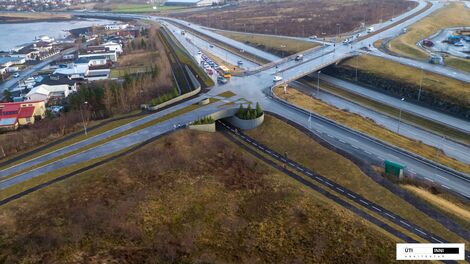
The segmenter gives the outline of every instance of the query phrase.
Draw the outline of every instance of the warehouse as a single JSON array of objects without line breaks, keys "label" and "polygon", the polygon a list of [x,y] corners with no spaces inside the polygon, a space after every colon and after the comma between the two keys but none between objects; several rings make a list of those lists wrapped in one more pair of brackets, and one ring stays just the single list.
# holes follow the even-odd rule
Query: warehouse
[{"label": "warehouse", "polygon": [[182,6],[195,7],[210,6],[214,4],[217,4],[221,2],[220,0],[167,0],[165,3],[166,6]]}]

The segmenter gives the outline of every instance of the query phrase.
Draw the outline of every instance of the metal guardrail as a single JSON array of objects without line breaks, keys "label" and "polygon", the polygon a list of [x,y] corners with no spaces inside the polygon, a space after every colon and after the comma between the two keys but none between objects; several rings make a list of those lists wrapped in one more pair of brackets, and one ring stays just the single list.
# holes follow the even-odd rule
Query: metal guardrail
[{"label": "metal guardrail", "polygon": [[[363,138],[394,152],[405,156],[419,162],[438,170],[445,172],[451,175],[467,182],[470,182],[470,176],[464,173],[455,170],[451,168],[428,159],[416,154],[395,146],[391,145],[380,140],[376,138],[365,134],[361,132],[356,131],[342,125],[328,118],[324,117],[300,107],[291,104],[284,100],[277,97],[272,90],[279,85],[273,85],[270,89],[270,97],[276,101],[286,106],[304,114],[320,120],[339,129],[343,130],[355,135]],[[470,195],[463,195],[469,198],[470,198]]]}]

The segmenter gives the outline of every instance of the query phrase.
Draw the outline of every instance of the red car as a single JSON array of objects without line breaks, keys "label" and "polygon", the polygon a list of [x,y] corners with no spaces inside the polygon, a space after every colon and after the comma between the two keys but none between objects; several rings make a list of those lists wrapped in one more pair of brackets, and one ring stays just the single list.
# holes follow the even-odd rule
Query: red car
[{"label": "red car", "polygon": [[213,74],[213,70],[212,69],[208,69],[207,72],[210,76],[211,75]]}]

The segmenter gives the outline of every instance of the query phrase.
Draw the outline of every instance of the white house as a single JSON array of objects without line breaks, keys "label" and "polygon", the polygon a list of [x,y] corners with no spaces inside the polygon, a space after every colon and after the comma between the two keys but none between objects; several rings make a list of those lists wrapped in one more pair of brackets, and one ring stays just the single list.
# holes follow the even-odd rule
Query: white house
[{"label": "white house", "polygon": [[38,80],[38,85],[34,87],[24,96],[27,101],[43,101],[47,102],[53,99],[57,100],[68,97],[70,93],[77,92],[77,87],[76,82],[70,79],[64,75],[54,75],[42,76]]},{"label": "white house", "polygon": [[70,64],[66,66],[68,67],[60,68],[56,69],[53,73],[55,75],[59,74],[67,76],[70,79],[84,79],[89,69],[89,68],[88,64]]},{"label": "white house", "polygon": [[114,51],[118,54],[121,54],[123,52],[121,44],[120,44],[113,42],[107,42],[101,45],[102,46],[106,48],[110,51]]},{"label": "white house", "polygon": [[114,49],[114,51],[96,52],[92,52],[81,54],[78,55],[78,58],[98,57],[102,57],[101,56],[105,57],[113,62],[116,62],[118,57],[118,55],[116,51]]},{"label": "white house", "polygon": [[126,24],[108,24],[103,27],[107,30],[120,30],[125,29],[130,25]]}]

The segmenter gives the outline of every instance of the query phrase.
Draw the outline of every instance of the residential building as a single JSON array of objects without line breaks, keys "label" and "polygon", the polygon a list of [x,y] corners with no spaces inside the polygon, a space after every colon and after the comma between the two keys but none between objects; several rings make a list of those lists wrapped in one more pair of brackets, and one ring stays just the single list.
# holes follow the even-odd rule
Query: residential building
[{"label": "residential building", "polygon": [[101,45],[101,46],[106,48],[110,51],[114,51],[118,54],[121,54],[123,51],[121,44],[113,42],[107,42]]},{"label": "residential building", "polygon": [[70,79],[64,75],[56,75],[52,74],[54,75],[41,76],[36,84],[25,96],[25,100],[30,101],[43,101],[54,104],[67,97],[72,93],[77,91],[77,81]]},{"label": "residential building", "polygon": [[32,101],[30,102],[6,103],[0,103],[0,130],[15,130],[20,126],[33,125],[36,119],[41,119],[45,117],[45,112],[46,110],[44,101]]},{"label": "residential building", "polygon": [[117,24],[108,24],[103,27],[107,30],[121,30],[125,29],[130,25],[126,24],[119,24],[115,23]]}]

